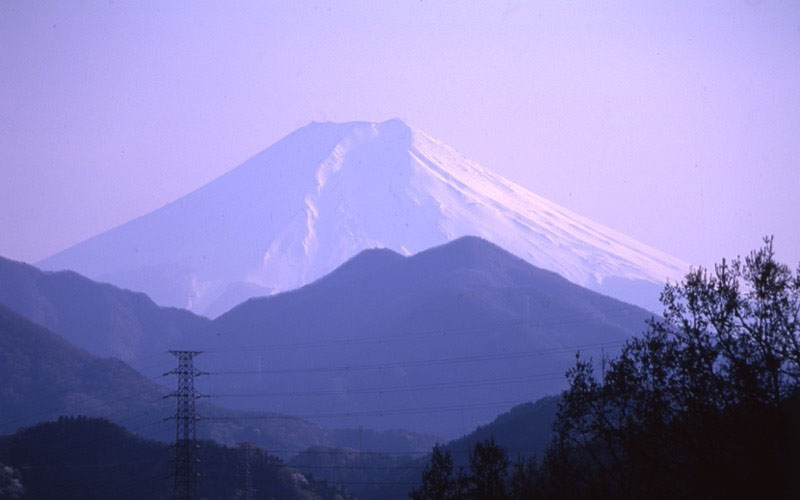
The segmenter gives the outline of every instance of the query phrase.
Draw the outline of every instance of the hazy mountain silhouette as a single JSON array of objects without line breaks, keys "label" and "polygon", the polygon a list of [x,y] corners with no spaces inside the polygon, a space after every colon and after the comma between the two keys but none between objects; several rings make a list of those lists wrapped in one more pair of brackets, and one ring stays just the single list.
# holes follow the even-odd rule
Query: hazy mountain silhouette
[{"label": "hazy mountain silhouette", "polygon": [[0,389],[0,432],[10,432],[21,426],[28,425],[60,415],[71,414],[102,415],[119,421],[131,420],[135,425],[147,420],[146,415],[168,416],[172,406],[162,398],[168,392],[165,388],[145,378],[122,361],[110,358],[100,359],[77,347],[43,327],[0,305],[0,378],[3,382]]},{"label": "hazy mountain silhouette", "polygon": [[[174,422],[163,420],[175,412],[175,400],[163,398],[169,390],[140,374],[123,362],[116,359],[100,359],[75,346],[43,327],[0,305],[0,401],[0,434],[62,415],[85,415],[107,418],[147,437],[169,441],[174,439]],[[423,449],[434,441],[433,437],[402,431],[378,432],[368,429],[325,429],[302,420],[273,413],[253,412],[244,413],[223,409],[211,404],[199,404],[198,414],[209,418],[198,423],[199,436],[230,444],[246,440],[285,454],[318,445],[335,446],[363,446],[367,449],[397,449],[406,451]],[[223,416],[232,418],[221,420],[214,419]]]},{"label": "hazy mountain silhouette", "polygon": [[242,394],[229,403],[241,407],[254,404],[284,413],[315,416],[338,425],[350,422],[381,428],[401,427],[452,437],[464,433],[518,403],[553,393],[564,387],[563,373],[573,362],[576,349],[595,356],[616,350],[617,342],[643,330],[649,312],[580,287],[553,273],[537,268],[480,238],[466,237],[407,258],[385,249],[364,251],[327,276],[300,289],[268,297],[248,300],[211,323],[216,344],[202,362],[224,373],[208,378],[212,392]]},{"label": "hazy mountain silhouette", "polygon": [[167,348],[206,350],[197,360],[198,367],[212,374],[197,381],[200,390],[213,395],[215,404],[240,410],[268,411],[297,416],[328,427],[403,429],[451,438],[475,428],[515,404],[559,391],[564,385],[564,374],[578,349],[593,355],[614,351],[617,342],[641,331],[649,312],[577,286],[554,273],[537,268],[479,237],[466,237],[406,258],[387,249],[364,251],[323,278],[298,290],[245,302],[212,322],[185,311],[159,307],[143,295],[92,282],[74,273],[44,273],[24,264],[0,260],[0,300],[41,322],[74,343],[99,355],[123,357],[140,372],[155,376],[171,369],[175,362],[166,352]]},{"label": "hazy mountain silhouette", "polygon": [[181,343],[204,329],[209,320],[182,309],[159,307],[144,293],[121,289],[109,284],[99,283],[71,271],[44,272],[30,265],[0,257],[0,303],[59,334],[72,343],[95,355],[105,357],[112,356],[134,364],[137,368],[150,375],[160,374],[173,364],[174,358],[167,353],[168,349],[180,348]]},{"label": "hazy mountain silhouette", "polygon": [[518,456],[529,457],[536,456],[541,458],[553,436],[552,426],[555,421],[559,400],[559,396],[548,396],[533,402],[521,404],[498,416],[488,424],[479,427],[470,433],[446,444],[443,448],[451,451],[455,467],[467,466],[469,453],[477,443],[493,437],[496,443],[507,451],[512,459]]}]

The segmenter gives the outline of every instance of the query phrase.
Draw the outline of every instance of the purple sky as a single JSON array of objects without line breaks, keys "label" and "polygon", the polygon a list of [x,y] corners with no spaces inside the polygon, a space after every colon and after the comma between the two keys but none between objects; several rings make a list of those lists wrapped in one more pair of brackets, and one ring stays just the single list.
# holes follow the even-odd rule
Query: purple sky
[{"label": "purple sky", "polygon": [[396,116],[448,143],[467,156],[549,199],[687,261],[703,265],[755,248],[764,234],[774,234],[780,259],[796,265],[800,256],[800,1],[726,1],[714,2],[444,2],[421,1],[327,2],[207,2],[0,2],[0,255],[32,262],[164,204],[213,179],[309,121],[385,120]]}]

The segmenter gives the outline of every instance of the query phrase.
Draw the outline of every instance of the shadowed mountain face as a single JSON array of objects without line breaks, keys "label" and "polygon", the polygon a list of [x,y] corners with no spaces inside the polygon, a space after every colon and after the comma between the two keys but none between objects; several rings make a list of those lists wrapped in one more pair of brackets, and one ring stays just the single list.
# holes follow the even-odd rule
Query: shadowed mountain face
[{"label": "shadowed mountain face", "polygon": [[0,303],[59,334],[74,344],[97,356],[112,356],[133,364],[144,373],[155,375],[167,371],[163,368],[172,364],[174,358],[167,353],[168,349],[180,348],[180,344],[205,328],[210,321],[185,310],[157,306],[146,294],[124,290],[108,284],[98,283],[73,272],[43,272],[32,266],[0,257]]},{"label": "shadowed mountain face", "polygon": [[[62,415],[85,415],[108,418],[143,436],[168,441],[175,439],[175,423],[164,420],[175,412],[175,400],[163,398],[169,391],[117,359],[100,359],[77,347],[41,326],[0,305],[0,391],[0,433],[5,433]],[[435,438],[407,432],[384,432],[324,429],[297,418],[252,411],[246,415],[207,404],[199,404],[198,414],[208,418],[198,423],[198,436],[227,444],[250,441],[285,455],[312,446],[357,446],[361,443],[367,449],[395,449],[410,451],[425,449]],[[218,417],[232,417],[217,421]]]},{"label": "shadowed mountain face", "polygon": [[146,378],[118,359],[100,359],[77,347],[43,327],[0,305],[0,410],[0,432],[8,432],[24,426],[65,414],[83,414],[104,416],[136,425],[142,424],[148,415],[168,415],[172,405],[162,398],[168,392],[165,388]]},{"label": "shadowed mountain face", "polygon": [[166,349],[195,349],[207,351],[196,360],[198,368],[212,373],[197,380],[199,391],[212,395],[216,405],[241,410],[260,410],[300,416],[329,427],[404,429],[452,438],[488,421],[500,411],[564,388],[564,371],[573,364],[576,350],[595,357],[615,351],[620,341],[643,330],[648,312],[572,284],[554,273],[537,268],[480,238],[466,237],[407,258],[386,249],[364,251],[327,276],[301,289],[245,302],[212,322],[180,310],[159,308],[145,296],[98,284],[72,273],[44,273],[23,264],[1,261],[0,301],[41,322],[75,344],[101,356],[119,356],[146,375],[159,375],[176,365]]},{"label": "shadowed mountain face", "polygon": [[510,458],[514,460],[517,456],[542,458],[554,435],[552,428],[555,422],[560,398],[556,396],[548,396],[535,401],[522,404],[498,416],[488,424],[479,427],[467,435],[447,443],[444,449],[451,450],[455,467],[468,467],[469,454],[474,448],[477,443],[491,438],[508,452]]},{"label": "shadowed mountain face", "polygon": [[211,392],[242,395],[228,400],[236,407],[262,406],[290,414],[306,415],[342,425],[348,421],[379,428],[402,427],[449,437],[469,431],[508,407],[563,389],[565,370],[573,364],[576,350],[595,357],[615,351],[621,341],[643,330],[648,312],[577,286],[551,272],[540,270],[483,239],[466,237],[408,258],[386,250],[365,251],[324,278],[296,291],[247,301],[211,323],[216,347],[211,347],[203,361],[221,372],[206,381]]},{"label": "shadowed mountain face", "polygon": [[676,259],[555,204],[457,154],[453,149],[396,119],[381,123],[313,123],[296,131],[213,182],[157,210],[94,237],[38,263],[47,270],[72,269],[94,279],[145,292],[159,304],[187,308],[214,318],[245,299],[293,289],[322,277],[364,249],[384,247],[407,256],[467,235],[478,235],[541,268],[553,270],[573,282],[648,307],[658,298],[659,285],[669,278],[680,277],[688,266]]}]

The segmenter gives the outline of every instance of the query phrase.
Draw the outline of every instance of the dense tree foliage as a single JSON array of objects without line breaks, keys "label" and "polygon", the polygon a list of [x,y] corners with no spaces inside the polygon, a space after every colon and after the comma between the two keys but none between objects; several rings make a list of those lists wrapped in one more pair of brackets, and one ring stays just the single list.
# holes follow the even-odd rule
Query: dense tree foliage
[{"label": "dense tree foliage", "polygon": [[661,299],[665,307],[663,319],[652,320],[643,336],[628,341],[618,358],[604,361],[599,371],[590,360],[580,359],[568,375],[570,386],[563,396],[556,422],[557,437],[544,464],[551,493],[613,498],[663,498],[686,497],[729,498],[747,494],[760,497],[795,497],[800,491],[791,477],[798,467],[800,352],[800,274],[777,262],[770,238],[763,247],[745,258],[719,264],[712,272],[702,269],[691,271],[680,285],[667,285]]},{"label": "dense tree foliage", "polygon": [[508,470],[510,463],[506,450],[496,444],[492,437],[477,443],[469,456],[469,470],[460,469],[458,473],[454,475],[452,458],[449,451],[443,451],[438,446],[434,448],[429,462],[421,476],[421,485],[409,494],[414,500],[443,499],[458,499],[462,498],[475,499],[499,500],[509,498],[508,487]]},{"label": "dense tree foliage", "polygon": [[764,246],[744,258],[718,264],[713,271],[702,269],[691,271],[680,284],[667,285],[662,295],[664,317],[652,319],[643,335],[627,341],[618,357],[597,362],[579,357],[567,375],[570,388],[563,393],[554,427],[556,435],[541,461],[518,459],[507,478],[503,450],[492,450],[493,459],[481,460],[477,446],[470,460],[471,472],[454,481],[469,487],[448,497],[431,488],[449,476],[437,469],[447,470],[447,456],[435,455],[419,489],[412,492],[412,498],[469,498],[480,490],[484,498],[644,498],[800,498],[800,484],[794,479],[800,463],[800,273],[776,261],[771,239],[766,239]]},{"label": "dense tree foliage", "polygon": [[506,451],[495,444],[493,437],[486,441],[477,443],[473,451],[470,455],[470,474],[466,477],[467,490],[471,498],[490,500],[499,500],[507,498],[506,491],[507,474],[510,463]]},{"label": "dense tree foliage", "polygon": [[424,465],[411,456],[404,454],[393,455],[350,448],[336,448],[316,446],[294,456],[288,461],[288,465],[299,470],[308,478],[333,484],[343,484],[349,493],[358,499],[394,499],[407,498],[409,483],[416,479]]},{"label": "dense tree foliage", "polygon": [[[143,439],[108,421],[83,417],[61,417],[57,421],[43,423],[0,438],[0,498],[26,498],[49,499],[166,499],[172,497],[171,461],[174,450],[167,444]],[[250,458],[251,476],[256,498],[315,499],[345,500],[350,497],[341,489],[306,476],[277,458],[255,448]],[[199,462],[195,490],[200,498],[235,498],[242,495],[244,458],[243,450],[223,446],[209,441],[201,441],[198,448]]]},{"label": "dense tree foliage", "polygon": [[421,475],[421,485],[412,491],[410,495],[414,500],[443,499],[454,498],[456,487],[456,480],[453,475],[453,464],[451,454],[448,450],[443,451],[441,447],[435,446],[432,451],[430,461]]}]

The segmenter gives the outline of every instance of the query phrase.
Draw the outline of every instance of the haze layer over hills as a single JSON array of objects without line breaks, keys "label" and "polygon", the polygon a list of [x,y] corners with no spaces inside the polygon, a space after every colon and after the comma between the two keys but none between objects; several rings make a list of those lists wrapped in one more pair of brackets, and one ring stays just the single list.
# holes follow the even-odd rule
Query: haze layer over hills
[{"label": "haze layer over hills", "polygon": [[120,356],[147,376],[159,375],[175,366],[166,349],[195,349],[205,351],[197,360],[198,368],[211,373],[198,381],[199,388],[218,405],[240,410],[267,411],[299,416],[326,426],[410,430],[451,438],[489,420],[500,411],[564,388],[564,371],[574,363],[575,350],[594,356],[613,353],[623,340],[643,331],[648,312],[576,285],[555,274],[535,267],[483,239],[466,237],[407,257],[386,249],[363,251],[325,277],[299,289],[248,301],[210,322],[189,312],[159,307],[145,296],[91,281],[72,272],[43,272],[22,263],[0,260],[0,300],[41,322],[74,343],[100,356]]},{"label": "haze layer over hills", "polygon": [[566,370],[573,365],[577,349],[587,356],[615,353],[622,341],[643,331],[649,312],[575,285],[552,272],[539,269],[482,239],[465,237],[407,258],[387,249],[364,251],[320,280],[299,289],[264,298],[251,299],[213,321],[205,344],[202,365],[221,371],[205,380],[210,393],[233,394],[224,403],[240,409],[252,404],[342,427],[356,424],[379,429],[404,428],[450,438],[473,429],[509,407],[564,389]]},{"label": "haze layer over hills", "polygon": [[679,278],[687,267],[683,262],[563,208],[464,158],[450,147],[396,119],[381,123],[312,123],[296,131],[213,182],[157,210],[101,234],[39,262],[40,267],[51,270],[72,269],[92,278],[146,293],[159,304],[187,308],[214,318],[247,298],[289,290],[318,279],[366,248],[387,248],[407,256],[466,235],[479,235],[541,268],[555,271],[573,282],[646,307],[652,307],[664,280]]},{"label": "haze layer over hills", "polygon": [[[175,401],[163,397],[171,391],[160,385],[153,378],[145,377],[118,359],[98,358],[68,342],[58,335],[20,315],[0,303],[0,376],[3,382],[0,392],[0,435],[63,415],[85,415],[109,418],[146,437],[168,441],[175,437],[175,422],[164,420],[175,412]],[[231,445],[245,439],[273,450],[302,450],[309,446],[351,446],[362,445],[367,449],[427,450],[435,438],[407,432],[377,432],[366,430],[323,428],[294,417],[255,412],[239,413],[201,402],[197,409],[206,419],[198,423],[198,436]]]}]

